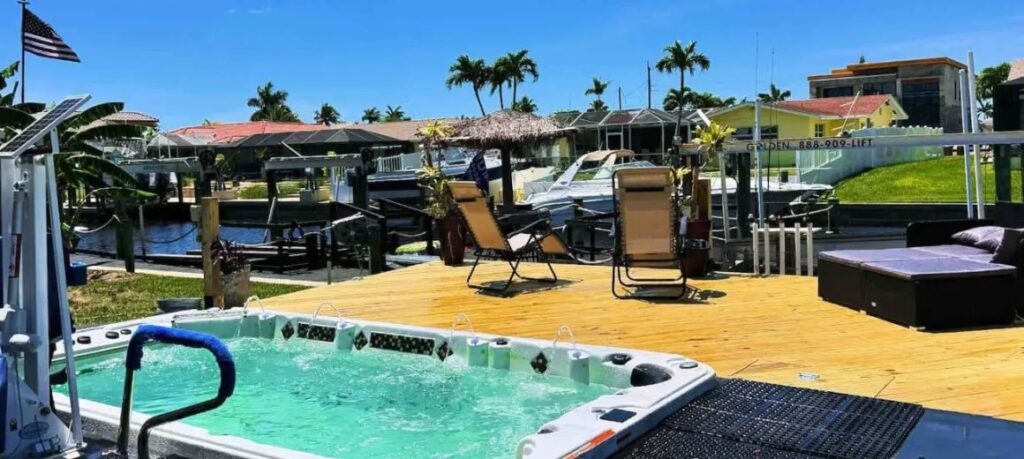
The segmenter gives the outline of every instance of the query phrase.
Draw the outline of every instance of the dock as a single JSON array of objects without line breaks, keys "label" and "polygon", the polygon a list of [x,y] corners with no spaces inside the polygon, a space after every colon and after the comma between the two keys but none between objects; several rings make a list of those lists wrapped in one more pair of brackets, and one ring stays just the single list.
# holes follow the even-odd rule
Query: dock
[{"label": "dock", "polygon": [[[504,298],[479,293],[464,284],[470,266],[448,267],[432,262],[355,280],[310,289],[265,300],[266,309],[311,313],[324,302],[332,302],[346,317],[447,329],[458,312],[468,314],[478,332],[552,340],[561,324],[570,325],[579,343],[625,347],[678,354],[707,363],[721,376],[915,403],[930,407],[1024,422],[1024,326],[935,332],[913,330],[818,299],[816,278],[791,276],[760,278],[738,275],[722,275],[717,278],[690,280],[698,290],[693,299],[668,302],[614,299],[610,291],[610,267],[555,264],[561,282],[557,285],[523,283],[512,297]],[[505,263],[489,262],[478,267],[480,280],[504,280],[509,270]],[[525,275],[544,273],[545,266],[523,263]]]}]

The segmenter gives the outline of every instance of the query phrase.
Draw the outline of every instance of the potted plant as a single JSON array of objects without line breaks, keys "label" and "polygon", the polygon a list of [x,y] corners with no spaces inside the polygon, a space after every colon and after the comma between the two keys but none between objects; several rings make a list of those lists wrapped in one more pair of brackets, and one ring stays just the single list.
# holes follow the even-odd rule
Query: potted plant
[{"label": "potted plant", "polygon": [[221,272],[221,285],[225,308],[243,306],[246,300],[250,295],[250,265],[239,245],[230,241],[220,240],[213,242],[211,250],[215,265]]},{"label": "potted plant", "polygon": [[432,167],[426,167],[421,170],[419,178],[422,185],[427,192],[427,206],[426,211],[432,219],[436,220],[441,247],[441,257],[445,265],[453,266],[463,264],[465,249],[464,230],[462,221],[457,214],[454,199],[448,186],[449,179],[440,169]]},{"label": "potted plant", "polygon": [[[686,239],[701,240],[710,242],[711,234],[710,209],[705,209],[703,214],[700,210],[700,204],[693,199],[695,187],[699,180],[699,171],[708,164],[719,163],[721,183],[725,183],[726,178],[722,151],[736,129],[712,122],[707,127],[698,127],[694,141],[701,155],[692,171],[692,176],[690,194],[690,212],[691,218],[688,222],[686,229]],[[709,253],[706,249],[699,252],[693,252],[688,258],[686,265],[688,275],[696,276],[705,275]]]}]

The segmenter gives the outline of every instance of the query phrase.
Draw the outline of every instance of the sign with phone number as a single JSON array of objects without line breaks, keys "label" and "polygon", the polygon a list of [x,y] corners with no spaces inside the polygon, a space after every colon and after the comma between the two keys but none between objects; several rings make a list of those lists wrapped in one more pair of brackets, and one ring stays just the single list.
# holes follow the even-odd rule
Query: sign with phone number
[{"label": "sign with phone number", "polygon": [[756,148],[765,151],[819,150],[828,149],[871,148],[874,139],[870,138],[816,138],[814,139],[795,139],[752,142],[746,145],[746,150],[751,152]]}]

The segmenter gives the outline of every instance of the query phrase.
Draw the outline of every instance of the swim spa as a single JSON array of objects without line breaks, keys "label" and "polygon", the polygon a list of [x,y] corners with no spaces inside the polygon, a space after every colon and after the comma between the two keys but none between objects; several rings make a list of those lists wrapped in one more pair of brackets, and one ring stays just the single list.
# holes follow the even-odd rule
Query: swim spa
[{"label": "swim spa", "polygon": [[[444,330],[308,315],[236,310],[155,316],[146,320],[80,331],[75,337],[79,389],[90,435],[107,438],[116,422],[124,375],[124,349],[132,332],[141,322],[209,333],[222,338],[235,357],[238,378],[234,396],[216,410],[155,429],[153,450],[164,453],[187,451],[201,457],[606,457],[715,384],[711,368],[680,356],[572,343],[569,332],[547,341],[477,334],[469,326]],[[217,390],[217,366],[211,357],[200,350],[168,346],[148,347],[135,383],[133,425],[154,415],[212,396]],[[58,395],[58,404],[68,400]]]}]

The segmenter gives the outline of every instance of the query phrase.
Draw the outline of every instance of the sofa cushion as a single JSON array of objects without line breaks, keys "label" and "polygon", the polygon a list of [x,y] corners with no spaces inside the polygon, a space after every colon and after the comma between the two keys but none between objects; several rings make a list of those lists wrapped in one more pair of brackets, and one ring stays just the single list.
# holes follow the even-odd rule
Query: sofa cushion
[{"label": "sofa cushion", "polygon": [[885,249],[843,250],[823,252],[819,254],[819,259],[853,267],[860,267],[864,262],[897,260],[942,258],[944,255],[904,248],[891,248]]},{"label": "sofa cushion", "polygon": [[911,281],[931,279],[959,279],[972,277],[1013,276],[1017,270],[1011,266],[992,263],[983,263],[957,258],[939,258],[937,259],[909,260],[883,261],[864,263],[861,268],[868,271]]},{"label": "sofa cushion", "polygon": [[1024,231],[1016,229],[1005,229],[1003,233],[1003,237],[991,260],[994,263],[1000,263],[1009,265],[1018,266],[1022,264],[1022,254],[1024,254],[1024,241],[1021,240],[1024,235]]},{"label": "sofa cushion", "polygon": [[985,250],[980,248],[970,246],[954,244],[944,244],[946,245],[927,246],[915,247],[910,250],[932,254],[933,255],[951,257],[961,257],[977,255],[987,255],[991,258],[991,252]]},{"label": "sofa cushion", "polygon": [[952,235],[952,239],[957,243],[963,245],[974,246],[992,232],[1000,230],[1002,227],[994,226],[981,226],[958,232]]},{"label": "sofa cushion", "polygon": [[981,248],[991,253],[995,252],[1002,241],[1005,233],[1005,228],[999,228],[999,229],[985,235],[981,240],[974,244],[975,247]]}]

